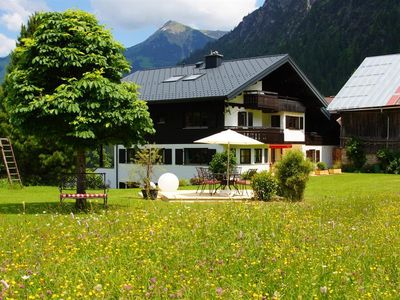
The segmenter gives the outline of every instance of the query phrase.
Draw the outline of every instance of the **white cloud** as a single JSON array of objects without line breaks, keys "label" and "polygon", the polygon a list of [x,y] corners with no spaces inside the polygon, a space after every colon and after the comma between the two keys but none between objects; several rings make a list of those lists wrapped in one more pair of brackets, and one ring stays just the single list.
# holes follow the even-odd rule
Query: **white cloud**
[{"label": "white cloud", "polygon": [[0,24],[5,25],[9,31],[19,31],[21,26],[28,18],[32,14],[36,11],[48,10],[46,3],[42,0],[0,0]]},{"label": "white cloud", "polygon": [[257,8],[257,0],[145,0],[91,0],[91,4],[97,16],[107,23],[114,27],[122,27],[126,29],[135,30],[141,29],[150,26],[155,26],[159,27],[168,20],[174,20],[193,27],[201,29],[214,29],[229,30],[234,28],[242,19],[245,16]]},{"label": "white cloud", "polygon": [[2,57],[6,56],[14,49],[16,45],[16,41],[12,39],[11,39],[4,35],[0,33],[0,57]]}]

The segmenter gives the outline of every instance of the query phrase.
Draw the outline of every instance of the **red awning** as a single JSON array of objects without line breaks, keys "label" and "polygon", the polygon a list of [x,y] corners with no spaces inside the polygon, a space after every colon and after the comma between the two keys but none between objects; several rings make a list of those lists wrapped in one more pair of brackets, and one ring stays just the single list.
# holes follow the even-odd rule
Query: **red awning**
[{"label": "red awning", "polygon": [[273,149],[279,149],[292,148],[292,144],[272,144],[268,146],[270,147],[268,148]]}]

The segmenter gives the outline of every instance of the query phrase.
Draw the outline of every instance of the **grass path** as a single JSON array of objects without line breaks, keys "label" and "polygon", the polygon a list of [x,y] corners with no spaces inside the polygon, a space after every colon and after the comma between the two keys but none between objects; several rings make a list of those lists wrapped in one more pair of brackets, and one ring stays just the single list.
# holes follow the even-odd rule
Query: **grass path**
[{"label": "grass path", "polygon": [[110,190],[110,210],[104,211],[101,205],[95,205],[91,213],[71,214],[72,204],[61,210],[58,206],[58,190],[53,187],[30,187],[19,190],[0,189],[0,281],[0,298],[57,299],[144,299],[218,299],[309,298],[358,299],[397,299],[400,292],[400,176],[375,174],[345,174],[311,178],[306,193],[306,200],[301,203],[256,203],[186,204],[139,200],[136,190]]}]

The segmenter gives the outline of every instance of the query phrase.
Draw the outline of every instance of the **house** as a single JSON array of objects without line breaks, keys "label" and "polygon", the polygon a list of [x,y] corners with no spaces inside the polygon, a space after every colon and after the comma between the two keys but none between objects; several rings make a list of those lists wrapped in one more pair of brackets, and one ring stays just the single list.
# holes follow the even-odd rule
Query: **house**
[{"label": "house", "polygon": [[372,164],[376,158],[375,154],[378,150],[386,148],[394,150],[400,150],[400,54],[390,55],[371,57],[367,57],[354,73],[329,105],[328,109],[332,114],[336,114],[341,126],[340,141],[342,148],[350,138],[355,137],[359,139],[363,142],[368,161]]},{"label": "house", "polygon": [[[136,71],[123,79],[137,83],[140,87],[140,98],[147,101],[150,113],[154,123],[156,134],[148,139],[149,143],[159,147],[163,154],[163,163],[159,172],[172,172],[180,178],[193,178],[196,173],[196,166],[207,165],[215,152],[224,150],[223,145],[211,145],[193,144],[194,141],[229,128],[265,143],[263,146],[251,146],[235,147],[233,150],[243,171],[250,168],[269,169],[274,162],[278,161],[287,149],[296,148],[300,149],[313,161],[324,161],[332,165],[332,151],[339,142],[339,125],[330,119],[325,100],[288,55],[277,55],[224,61],[222,55],[212,51],[204,60],[193,65],[185,65],[166,68]],[[99,170],[106,172],[112,186],[124,186],[127,181],[132,181],[134,148],[127,149],[119,145],[115,151],[115,167]]]}]

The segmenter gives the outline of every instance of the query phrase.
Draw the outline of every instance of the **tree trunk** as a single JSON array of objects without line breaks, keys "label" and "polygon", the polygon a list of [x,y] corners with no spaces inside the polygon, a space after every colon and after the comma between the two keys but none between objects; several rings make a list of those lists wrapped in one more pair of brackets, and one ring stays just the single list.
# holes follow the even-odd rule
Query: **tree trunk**
[{"label": "tree trunk", "polygon": [[[86,169],[86,162],[85,149],[81,148],[80,147],[77,151],[77,194],[82,194],[86,193],[86,179],[85,175]],[[80,210],[86,209],[87,203],[87,199],[85,198],[79,198],[81,199],[76,199],[76,208]]]}]

